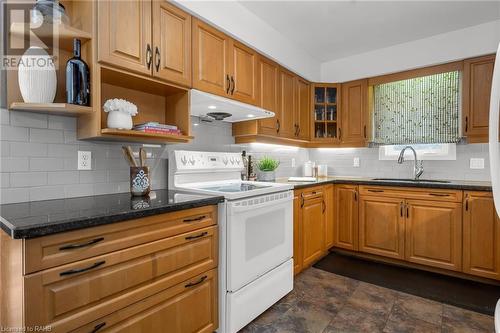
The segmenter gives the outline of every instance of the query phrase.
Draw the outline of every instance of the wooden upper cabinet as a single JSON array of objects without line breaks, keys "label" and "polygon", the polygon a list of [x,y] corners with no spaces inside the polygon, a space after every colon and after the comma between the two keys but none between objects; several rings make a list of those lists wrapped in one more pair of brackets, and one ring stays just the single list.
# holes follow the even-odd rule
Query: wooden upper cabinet
[{"label": "wooden upper cabinet", "polygon": [[296,89],[295,93],[297,98],[295,110],[295,137],[304,140],[309,140],[310,116],[309,108],[310,108],[311,91],[311,87],[309,82],[299,77],[296,77]]},{"label": "wooden upper cabinet", "polygon": [[490,95],[493,75],[493,71],[495,59],[495,55],[491,55],[470,59],[464,60],[463,81],[463,128],[464,134],[470,143],[481,142],[488,142],[488,134]]},{"label": "wooden upper cabinet", "polygon": [[361,196],[359,206],[359,251],[399,259],[404,259],[404,222],[404,199],[373,196]]},{"label": "wooden upper cabinet", "polygon": [[152,20],[151,1],[133,0],[129,1],[98,1],[98,59],[100,62],[119,67],[139,73],[148,74],[152,73],[152,64],[151,64],[153,48],[152,41],[152,28],[151,24]]},{"label": "wooden upper cabinet", "polygon": [[500,219],[496,213],[491,192],[466,192],[463,208],[463,272],[483,277],[495,279],[500,279]]},{"label": "wooden upper cabinet", "polygon": [[320,258],[324,254],[325,234],[325,222],[326,204],[323,195],[313,195],[313,198],[307,198],[302,201],[301,213],[302,235],[302,255],[303,267],[306,267],[310,265]]},{"label": "wooden upper cabinet", "polygon": [[192,62],[193,76],[192,87],[206,92],[228,97],[231,86],[230,78],[231,68],[230,60],[231,58],[230,54],[231,40],[228,36],[198,19],[192,18],[192,48],[193,62]]},{"label": "wooden upper cabinet", "polygon": [[461,271],[462,261],[462,202],[446,202],[415,200],[407,200],[406,217],[405,258],[411,262],[450,270]]},{"label": "wooden upper cabinet", "polygon": [[154,51],[153,62],[154,66],[153,73],[156,77],[186,86],[191,86],[191,16],[185,12],[172,5],[166,1],[153,1],[153,25]]},{"label": "wooden upper cabinet", "polygon": [[295,75],[289,71],[283,68],[280,68],[279,73],[279,114],[278,118],[279,122],[278,127],[279,137],[294,138],[296,121],[295,120],[295,106],[296,102],[295,95]]},{"label": "wooden upper cabinet", "polygon": [[280,121],[279,104],[279,65],[268,59],[261,56],[258,59],[257,69],[258,69],[257,73],[260,84],[258,85],[257,104],[260,107],[275,113],[275,117],[258,120],[260,134],[271,135],[277,135],[278,123]]},{"label": "wooden upper cabinet", "polygon": [[334,246],[350,250],[358,250],[358,190],[356,185],[335,185],[335,201],[334,238]]},{"label": "wooden upper cabinet", "polygon": [[257,71],[258,54],[250,48],[234,40],[233,39],[231,46],[231,56],[232,72],[230,73],[231,87],[230,93],[231,97],[245,103],[252,104],[257,104],[257,92],[258,88]]},{"label": "wooden upper cabinet", "polygon": [[368,80],[364,79],[341,84],[342,86],[342,105],[341,120],[339,132],[339,138],[342,144],[353,146],[364,146],[367,138],[367,130],[366,125],[368,102]]}]

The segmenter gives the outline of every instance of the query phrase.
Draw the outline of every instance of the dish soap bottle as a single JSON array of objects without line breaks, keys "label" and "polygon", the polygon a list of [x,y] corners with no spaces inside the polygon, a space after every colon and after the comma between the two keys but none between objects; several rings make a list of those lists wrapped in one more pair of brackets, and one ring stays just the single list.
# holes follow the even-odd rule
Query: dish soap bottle
[{"label": "dish soap bottle", "polygon": [[244,180],[248,180],[248,165],[249,165],[247,156],[246,155],[246,151],[242,151],[242,156],[243,168],[241,171],[241,180],[246,181]]},{"label": "dish soap bottle", "polygon": [[73,58],[69,59],[66,65],[66,91],[67,103],[86,106],[90,106],[90,80],[89,67],[81,58],[81,40],[74,38],[74,54]]}]

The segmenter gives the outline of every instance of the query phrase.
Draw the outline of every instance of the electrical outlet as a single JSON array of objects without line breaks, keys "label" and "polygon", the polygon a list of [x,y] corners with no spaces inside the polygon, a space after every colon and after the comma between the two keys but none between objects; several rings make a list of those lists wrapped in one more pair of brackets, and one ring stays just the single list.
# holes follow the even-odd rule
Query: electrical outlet
[{"label": "electrical outlet", "polygon": [[91,151],[78,151],[78,165],[77,169],[80,170],[90,170],[92,169],[91,160]]},{"label": "electrical outlet", "polygon": [[354,157],[353,162],[353,167],[357,168],[360,167],[360,158],[358,157]]},{"label": "electrical outlet", "polygon": [[470,158],[470,169],[484,169],[484,158]]},{"label": "electrical outlet", "polygon": [[296,167],[296,162],[295,158],[292,158],[291,161],[291,166],[292,168]]}]

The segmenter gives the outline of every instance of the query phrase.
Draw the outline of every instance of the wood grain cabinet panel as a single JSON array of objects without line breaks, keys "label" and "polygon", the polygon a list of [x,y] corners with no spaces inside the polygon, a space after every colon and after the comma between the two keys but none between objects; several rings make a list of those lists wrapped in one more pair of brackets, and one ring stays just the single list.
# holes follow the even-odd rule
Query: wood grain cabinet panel
[{"label": "wood grain cabinet panel", "polygon": [[299,77],[296,77],[296,91],[295,93],[297,98],[294,118],[296,123],[295,137],[304,140],[310,140],[310,112],[309,110],[311,102],[311,86],[309,82]]},{"label": "wood grain cabinet panel", "polygon": [[404,199],[379,197],[373,196],[361,196],[359,206],[360,215],[359,218],[359,251],[399,259],[404,259],[404,211]]},{"label": "wood grain cabinet panel", "polygon": [[406,215],[405,257],[408,261],[420,264],[442,268],[451,270],[460,271],[462,266],[462,203],[444,202],[411,200],[407,200]]},{"label": "wood grain cabinet panel", "polygon": [[491,88],[493,75],[493,71],[495,59],[495,55],[490,55],[476,58],[468,59],[464,61],[463,79],[463,126],[464,132],[467,137],[469,142],[488,142],[489,112]]},{"label": "wood grain cabinet panel", "polygon": [[296,105],[295,92],[295,75],[289,71],[283,68],[281,68],[279,72],[279,113],[278,120],[279,118],[278,133],[280,137],[290,138],[294,138],[296,121],[295,118],[295,109]]},{"label": "wood grain cabinet panel", "polygon": [[335,185],[335,208],[334,231],[334,245],[337,247],[352,250],[358,250],[358,190],[356,185]]},{"label": "wood grain cabinet panel", "polygon": [[334,188],[333,184],[324,186],[324,198],[326,207],[325,222],[325,251],[329,250],[334,244],[334,218],[335,220],[334,211],[334,204],[335,206],[334,197]]},{"label": "wood grain cabinet panel", "polygon": [[341,144],[352,146],[364,146],[367,139],[367,130],[366,126],[368,102],[368,80],[358,80],[345,83],[342,84],[342,106],[341,104],[342,110],[339,137]]},{"label": "wood grain cabinet panel", "polygon": [[98,6],[98,60],[101,62],[143,74],[152,74],[152,68],[148,63],[153,51],[151,26],[152,20],[151,1],[132,0],[130,1],[99,1]]},{"label": "wood grain cabinet panel", "polygon": [[233,39],[231,47],[231,53],[232,57],[231,61],[232,65],[231,81],[232,87],[230,93],[232,98],[236,99],[242,102],[255,105],[257,101],[258,80],[257,79],[257,68],[258,54],[250,48],[234,40]]},{"label": "wood grain cabinet panel", "polygon": [[153,61],[154,66],[153,73],[156,77],[175,83],[190,87],[191,83],[191,16],[166,1],[153,1],[153,34],[155,47]]},{"label": "wood grain cabinet panel", "polygon": [[127,333],[146,332],[169,333],[207,333],[215,331],[218,326],[217,281],[217,270],[211,270],[183,282],[176,286],[161,292],[132,305],[79,328],[71,333],[82,333],[95,332],[96,327],[101,327],[98,332],[114,332]]},{"label": "wood grain cabinet panel", "polygon": [[311,198],[304,199],[301,210],[302,232],[303,266],[306,267],[318,260],[324,254],[325,234],[325,208],[326,210],[323,194],[317,195]]},{"label": "wood grain cabinet panel", "polygon": [[213,226],[153,242],[51,269],[26,276],[24,280],[25,289],[26,325],[31,326],[51,324],[56,331],[68,331],[77,327],[79,323],[83,324],[154,294],[192,277],[217,267],[217,227]]},{"label": "wood grain cabinet panel", "polygon": [[279,102],[279,65],[266,58],[261,56],[258,60],[258,76],[260,82],[258,92],[258,106],[275,113],[275,117],[258,120],[259,130],[259,134],[272,135],[277,135],[278,125],[280,121]]},{"label": "wood grain cabinet panel", "polygon": [[230,80],[231,66],[230,60],[232,59],[230,55],[231,39],[226,35],[200,20],[192,18],[192,30],[193,80],[193,88],[207,92],[227,97],[231,84]]},{"label": "wood grain cabinet panel", "polygon": [[483,277],[495,279],[500,279],[500,219],[496,213],[491,192],[466,192],[465,195],[463,211],[463,272]]}]

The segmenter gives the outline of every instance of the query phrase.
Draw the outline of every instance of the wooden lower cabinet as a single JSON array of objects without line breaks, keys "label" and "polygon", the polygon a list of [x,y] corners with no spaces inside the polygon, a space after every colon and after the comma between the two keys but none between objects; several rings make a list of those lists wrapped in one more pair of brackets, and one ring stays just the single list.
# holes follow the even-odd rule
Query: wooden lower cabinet
[{"label": "wooden lower cabinet", "polygon": [[294,274],[298,274],[303,268],[302,261],[302,219],[301,202],[300,191],[294,191],[294,205],[293,203],[294,210],[293,214],[294,220],[294,239],[293,253],[294,263]]},{"label": "wooden lower cabinet", "polygon": [[308,266],[310,265],[323,256],[325,244],[324,236],[325,234],[325,220],[326,204],[322,195],[311,198],[305,199],[301,210],[302,232],[302,242],[303,262],[303,266]]},{"label": "wooden lower cabinet", "polygon": [[404,236],[405,222],[403,213],[404,203],[404,199],[371,196],[361,196],[359,204],[359,251],[397,259],[404,259]]},{"label": "wooden lower cabinet", "polygon": [[466,192],[463,208],[463,272],[483,277],[495,279],[500,279],[500,218],[496,213],[491,192]]},{"label": "wooden lower cabinet", "polygon": [[134,333],[138,332],[179,333],[192,332],[207,333],[215,331],[218,325],[217,280],[217,270],[211,270],[154,295],[141,301],[77,329],[71,333],[80,333],[95,332],[99,328],[98,332],[106,332]]},{"label": "wooden lower cabinet", "polygon": [[333,184],[324,186],[324,198],[326,206],[325,225],[325,249],[327,250],[334,246],[334,203],[335,205],[334,198],[334,188]]},{"label": "wooden lower cabinet", "polygon": [[334,221],[334,246],[345,249],[352,250],[358,250],[358,186],[354,185],[341,185],[335,185],[335,201],[334,212],[335,216]]},{"label": "wooden lower cabinet", "polygon": [[446,202],[415,200],[407,200],[406,215],[405,259],[411,262],[456,271],[460,271],[462,267],[462,203],[458,202]]}]

